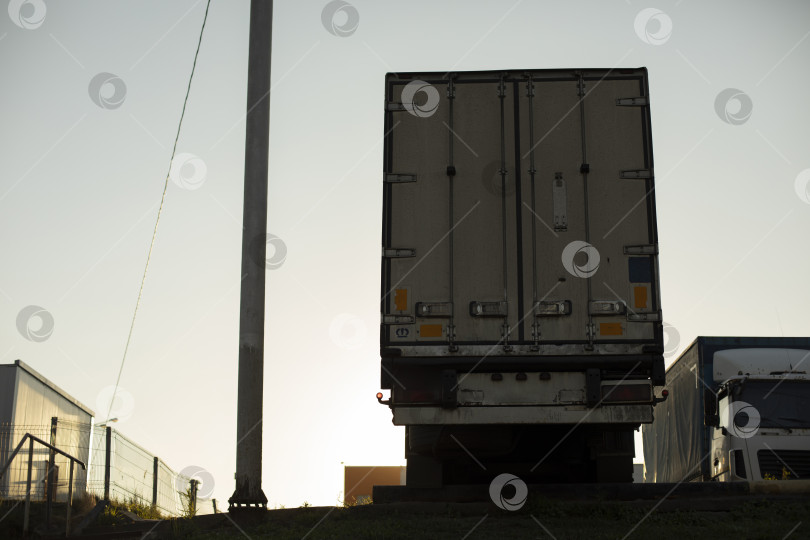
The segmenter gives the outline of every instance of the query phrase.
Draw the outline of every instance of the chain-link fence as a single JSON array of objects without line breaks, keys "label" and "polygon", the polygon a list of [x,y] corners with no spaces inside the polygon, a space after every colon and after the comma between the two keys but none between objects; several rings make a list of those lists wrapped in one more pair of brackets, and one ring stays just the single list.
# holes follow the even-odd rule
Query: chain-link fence
[{"label": "chain-link fence", "polygon": [[[85,464],[85,469],[78,465],[74,465],[73,476],[74,482],[73,495],[81,497],[85,494],[87,483],[87,466],[90,454],[90,424],[73,421],[56,419],[52,424],[49,438],[43,439],[54,446],[79,460]],[[66,457],[55,452],[50,454],[53,466],[51,470],[52,480],[54,484],[54,501],[63,502],[67,500],[68,492],[68,484],[70,476],[70,460]]]},{"label": "chain-link fence", "polygon": [[[189,493],[191,479],[180,475],[159,458],[119,432],[109,427],[98,429],[93,436],[93,457],[91,461],[88,491],[100,498],[106,497],[120,502],[154,506],[160,513],[169,516],[185,515],[189,513]],[[196,514],[213,513],[213,503],[198,497],[196,501]]]},{"label": "chain-link fence", "polygon": [[[154,469],[155,459],[153,455],[120,433],[111,429],[110,442],[112,446],[110,452],[111,462],[109,472],[109,499],[147,505],[154,503],[153,490],[155,483]],[[171,499],[172,493],[159,493],[156,505],[161,512],[172,514],[177,514],[176,506]],[[106,435],[103,442],[106,444]],[[162,483],[158,483],[159,489]]]},{"label": "chain-link fence", "polygon": [[[110,427],[94,427],[90,424],[56,420],[49,426],[0,425],[0,468],[6,465],[13,451],[27,433],[48,442],[85,463],[88,468],[74,467],[74,496],[80,496],[86,492],[101,499],[153,507],[166,516],[188,515],[192,508],[197,515],[219,511],[214,500],[197,496],[192,486],[192,478],[177,473],[160,459],[130,439]],[[60,503],[66,501],[70,459],[35,443],[32,464],[31,500],[45,500],[48,481],[53,487],[53,500]],[[0,480],[0,498],[22,499],[26,496],[28,473],[29,452],[27,446],[14,457]]]},{"label": "chain-link fence", "polygon": [[106,447],[106,436],[104,427],[100,429],[96,427],[92,429],[91,442],[91,450],[88,467],[86,488],[88,493],[95,495],[100,498],[103,498],[105,491]]}]

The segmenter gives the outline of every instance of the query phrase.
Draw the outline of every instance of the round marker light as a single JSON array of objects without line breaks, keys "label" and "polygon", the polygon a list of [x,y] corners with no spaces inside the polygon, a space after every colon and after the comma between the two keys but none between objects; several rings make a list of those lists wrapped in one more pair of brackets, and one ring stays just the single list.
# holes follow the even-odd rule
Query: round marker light
[{"label": "round marker light", "polygon": [[664,389],[663,391],[662,389],[662,395],[663,397],[667,397],[669,393],[668,390]]},{"label": "round marker light", "polygon": [[376,394],[377,400],[382,399],[383,395],[383,393],[379,392]]}]

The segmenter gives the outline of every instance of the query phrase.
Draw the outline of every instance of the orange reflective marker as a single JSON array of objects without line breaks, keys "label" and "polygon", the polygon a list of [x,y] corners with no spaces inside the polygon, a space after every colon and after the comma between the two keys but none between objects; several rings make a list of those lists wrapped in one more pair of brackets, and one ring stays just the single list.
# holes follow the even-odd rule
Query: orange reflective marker
[{"label": "orange reflective marker", "polygon": [[443,326],[440,324],[426,324],[420,325],[420,329],[419,333],[422,338],[430,337],[441,337],[443,332]]},{"label": "orange reflective marker", "polygon": [[407,311],[407,302],[408,293],[407,289],[395,289],[394,299],[395,309],[397,311]]},{"label": "orange reflective marker", "polygon": [[600,323],[600,335],[606,336],[609,335],[623,335],[623,329],[621,323]]},{"label": "orange reflective marker", "polygon": [[634,308],[646,308],[648,300],[648,292],[646,286],[639,286],[634,288]]}]

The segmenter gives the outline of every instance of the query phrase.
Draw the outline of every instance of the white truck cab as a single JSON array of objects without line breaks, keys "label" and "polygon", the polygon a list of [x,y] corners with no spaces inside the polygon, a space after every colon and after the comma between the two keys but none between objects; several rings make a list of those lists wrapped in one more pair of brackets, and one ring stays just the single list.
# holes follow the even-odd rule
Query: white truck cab
[{"label": "white truck cab", "polygon": [[712,479],[716,481],[735,481],[780,480],[810,478],[810,378],[808,374],[810,363],[810,351],[793,349],[757,349],[718,350],[714,357],[714,378],[722,382],[716,395],[717,413],[712,432]]},{"label": "white truck cab", "polygon": [[667,368],[666,376],[667,400],[655,404],[653,423],[643,426],[645,482],[749,481],[810,479],[810,344],[809,337],[724,337],[700,336]]}]

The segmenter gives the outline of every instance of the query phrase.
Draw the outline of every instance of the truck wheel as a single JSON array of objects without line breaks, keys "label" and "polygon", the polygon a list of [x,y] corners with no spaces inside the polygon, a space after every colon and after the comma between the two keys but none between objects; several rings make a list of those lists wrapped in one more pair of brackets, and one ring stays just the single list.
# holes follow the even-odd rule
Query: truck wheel
[{"label": "truck wheel", "polygon": [[406,485],[411,488],[441,488],[443,485],[443,476],[444,468],[442,462],[434,458],[425,456],[416,455],[412,455],[407,458],[406,479]]},{"label": "truck wheel", "polygon": [[600,456],[595,459],[595,481],[599,483],[632,483],[633,479],[633,465],[631,456]]}]

